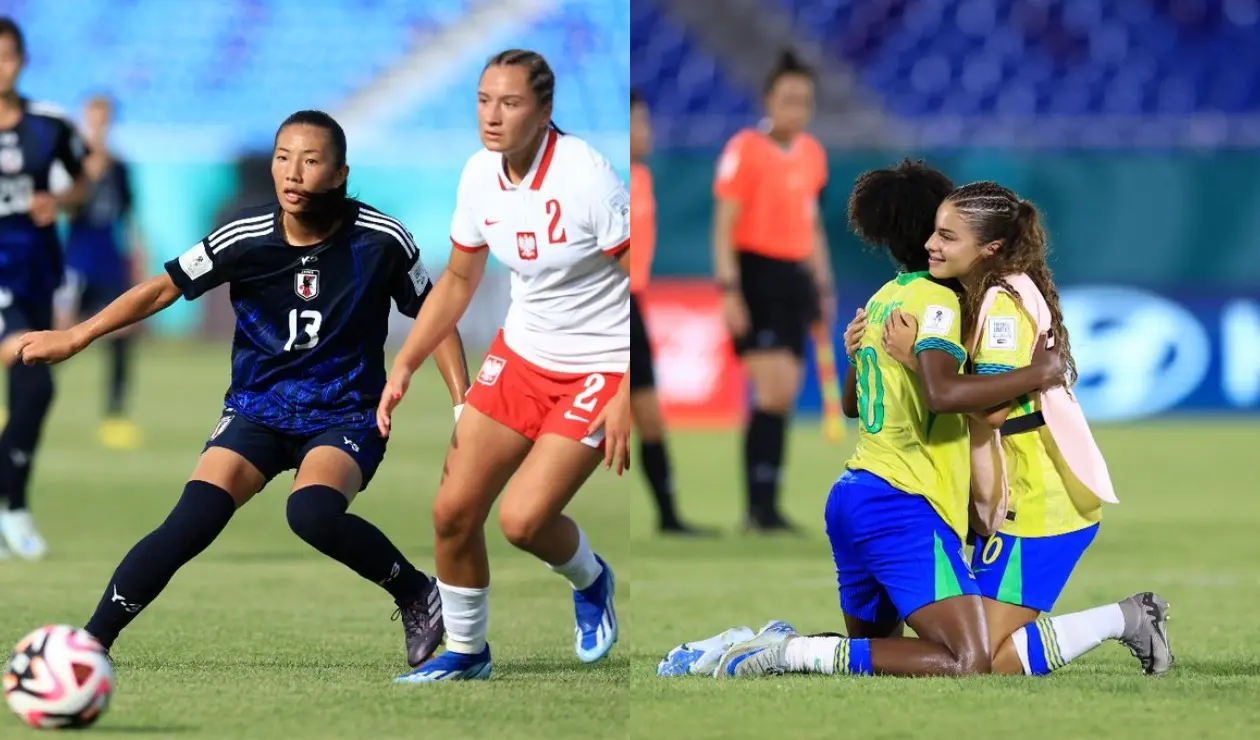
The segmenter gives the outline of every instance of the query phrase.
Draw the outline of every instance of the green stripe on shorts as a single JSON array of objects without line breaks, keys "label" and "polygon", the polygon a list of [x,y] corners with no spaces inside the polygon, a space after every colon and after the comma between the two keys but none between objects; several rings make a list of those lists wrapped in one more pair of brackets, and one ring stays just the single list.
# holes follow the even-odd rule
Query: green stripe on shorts
[{"label": "green stripe on shorts", "polygon": [[1022,573],[1022,538],[1014,537],[1013,542],[996,596],[996,600],[1005,603],[1023,606]]},{"label": "green stripe on shorts", "polygon": [[943,544],[938,534],[934,532],[935,594],[935,602],[963,594],[957,573],[944,549]]}]

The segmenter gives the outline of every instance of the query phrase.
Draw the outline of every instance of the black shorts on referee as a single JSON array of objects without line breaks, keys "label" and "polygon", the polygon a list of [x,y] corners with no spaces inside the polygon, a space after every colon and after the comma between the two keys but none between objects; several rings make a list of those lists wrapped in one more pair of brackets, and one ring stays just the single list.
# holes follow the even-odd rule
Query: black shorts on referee
[{"label": "black shorts on referee", "polygon": [[820,318],[818,293],[813,279],[804,263],[776,259],[741,251],[738,255],[740,267],[740,288],[749,312],[750,329],[746,335],[735,339],[735,349],[740,355],[750,351],[786,349],[799,359],[803,357],[810,326]]},{"label": "black shorts on referee", "polygon": [[645,325],[635,298],[632,293],[630,300],[630,347],[631,351],[630,374],[630,391],[655,388],[655,381],[652,350]]}]

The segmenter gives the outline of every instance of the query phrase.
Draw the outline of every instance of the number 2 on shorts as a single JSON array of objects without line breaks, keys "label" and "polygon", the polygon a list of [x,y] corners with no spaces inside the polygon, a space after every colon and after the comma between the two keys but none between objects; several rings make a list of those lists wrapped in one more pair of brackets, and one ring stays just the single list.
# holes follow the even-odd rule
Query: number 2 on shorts
[{"label": "number 2 on shorts", "polygon": [[[573,408],[588,413],[593,413],[598,403],[597,395],[604,389],[606,382],[604,376],[599,373],[593,373],[584,379],[584,389],[574,397],[572,404]],[[572,410],[566,410],[564,415],[566,419],[577,421],[588,422],[592,420],[574,414]]]}]

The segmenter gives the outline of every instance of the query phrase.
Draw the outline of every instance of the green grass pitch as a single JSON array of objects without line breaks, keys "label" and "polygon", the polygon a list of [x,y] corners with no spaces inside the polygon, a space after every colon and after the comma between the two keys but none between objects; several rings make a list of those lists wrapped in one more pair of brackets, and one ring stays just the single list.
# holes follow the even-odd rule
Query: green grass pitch
[{"label": "green grass pitch", "polygon": [[[801,537],[756,538],[737,533],[741,499],[735,434],[678,434],[671,441],[683,510],[690,518],[726,529],[723,539],[707,542],[664,541],[653,534],[650,504],[640,482],[599,473],[570,509],[618,572],[622,640],[606,663],[582,667],[573,655],[571,602],[566,584],[540,564],[508,547],[491,523],[493,681],[463,685],[393,686],[388,680],[402,668],[401,632],[387,594],[302,544],[284,525],[284,477],[242,511],[220,540],[186,569],[117,643],[118,688],[112,709],[92,732],[115,738],[349,738],[442,736],[476,738],[929,738],[994,733],[1015,737],[1251,737],[1260,732],[1260,515],[1250,461],[1260,437],[1254,421],[1174,420],[1098,430],[1124,504],[1107,511],[1102,531],[1060,603],[1060,611],[1084,608],[1148,588],[1162,591],[1172,603],[1171,637],[1179,663],[1163,680],[1142,677],[1126,650],[1110,643],[1048,679],[913,680],[807,677],[739,682],[657,679],[655,663],[674,643],[782,617],[804,630],[836,629],[840,623],[830,556],[820,521],[823,499],[850,448],[828,445],[811,424],[794,430],[785,487],[789,514],[809,530]],[[42,563],[0,562],[0,640],[13,641],[41,623],[83,623],[122,553],[166,516],[218,416],[228,368],[225,345],[149,344],[137,362],[135,412],[148,437],[143,451],[106,452],[94,441],[103,380],[102,354],[93,350],[58,370],[59,395],[35,476],[31,504],[53,551]],[[424,368],[404,405],[387,461],[353,510],[380,525],[422,568],[431,568],[429,509],[450,427],[448,401],[434,370]],[[35,736],[8,716],[0,719],[0,738]]]}]

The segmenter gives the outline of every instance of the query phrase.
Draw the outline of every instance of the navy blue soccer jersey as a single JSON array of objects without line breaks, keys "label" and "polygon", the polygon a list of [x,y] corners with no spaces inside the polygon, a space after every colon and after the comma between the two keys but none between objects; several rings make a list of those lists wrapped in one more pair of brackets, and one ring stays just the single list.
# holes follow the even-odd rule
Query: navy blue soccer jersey
[{"label": "navy blue soccer jersey", "polygon": [[284,242],[279,205],[245,209],[178,258],[166,263],[166,270],[187,299],[191,300],[226,282],[236,317],[231,384],[224,401],[229,409],[269,428],[302,435],[334,428],[367,428],[375,425],[375,409],[385,382],[384,349],[392,300],[402,313],[414,318],[432,285],[411,235],[400,222],[358,201],[351,201],[342,226],[323,243],[309,247],[293,247]]},{"label": "navy blue soccer jersey", "polygon": [[98,181],[93,183],[86,202],[71,221],[65,247],[66,267],[78,273],[88,282],[110,285],[121,285],[126,281],[129,252],[126,233],[126,220],[132,209],[132,194],[128,169],[122,161],[114,160]]},{"label": "navy blue soccer jersey", "polygon": [[0,130],[0,288],[21,299],[40,301],[49,299],[62,280],[61,252],[55,225],[36,227],[29,215],[32,198],[36,192],[48,192],[54,163],[59,161],[71,178],[79,177],[87,151],[86,144],[68,121],[45,106],[22,100],[23,114],[15,128]]}]

